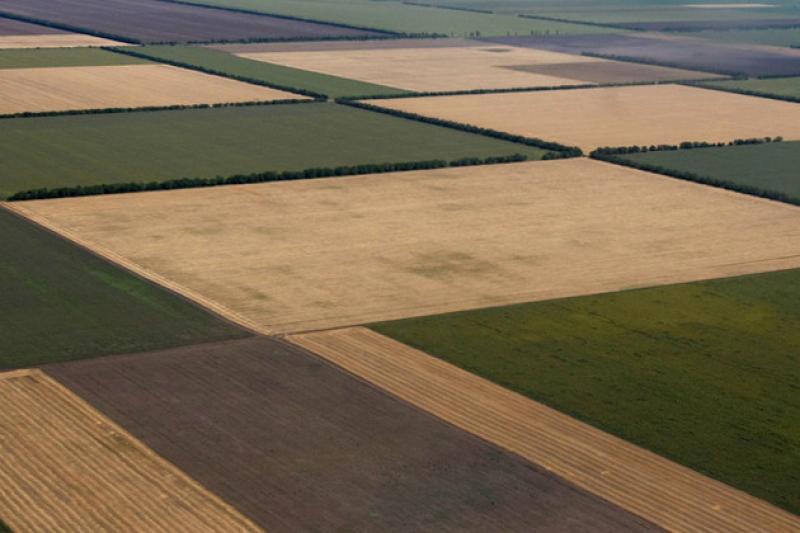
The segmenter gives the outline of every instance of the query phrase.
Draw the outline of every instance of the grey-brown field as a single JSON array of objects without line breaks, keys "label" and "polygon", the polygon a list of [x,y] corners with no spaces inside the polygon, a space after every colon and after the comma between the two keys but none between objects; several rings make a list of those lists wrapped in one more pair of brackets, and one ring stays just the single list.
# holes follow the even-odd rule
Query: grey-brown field
[{"label": "grey-brown field", "polygon": [[656,530],[651,524],[579,489],[538,467],[486,443],[388,395],[294,346],[272,339],[251,339],[135,355],[110,357],[48,367],[46,371],[165,458],[269,531],[531,531],[596,531],[607,532]]}]

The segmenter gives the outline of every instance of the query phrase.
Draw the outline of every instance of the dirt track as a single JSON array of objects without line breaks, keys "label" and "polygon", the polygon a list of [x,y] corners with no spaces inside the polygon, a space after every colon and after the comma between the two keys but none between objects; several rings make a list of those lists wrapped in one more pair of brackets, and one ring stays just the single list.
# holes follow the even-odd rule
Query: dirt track
[{"label": "dirt track", "polygon": [[289,340],[314,352],[375,385],[461,428],[530,460],[598,495],[669,530],[744,532],[762,531],[787,532],[800,530],[800,518],[564,415],[421,352],[364,328],[347,329],[289,336]]},{"label": "dirt track", "polygon": [[0,518],[16,531],[100,531],[197,532],[260,531],[257,527],[225,503],[152,452],[68,390],[39,371],[18,371],[0,374],[0,484]]}]

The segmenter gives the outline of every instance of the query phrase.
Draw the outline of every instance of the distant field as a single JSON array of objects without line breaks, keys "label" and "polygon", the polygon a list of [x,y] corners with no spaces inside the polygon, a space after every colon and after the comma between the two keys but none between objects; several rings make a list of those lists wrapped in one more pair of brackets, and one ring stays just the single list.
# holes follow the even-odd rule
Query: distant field
[{"label": "distant field", "polygon": [[800,406],[797,401],[797,385],[800,375],[797,347],[800,343],[800,269],[763,275],[624,292],[407,320],[373,326],[376,330],[557,409],[796,513],[800,512],[800,486],[797,482],[797,466],[800,462]]},{"label": "distant field", "polygon": [[693,32],[688,35],[725,43],[747,43],[780,46],[793,46],[800,47],[800,28],[795,27],[787,29],[734,30],[722,31],[709,31]]},{"label": "distant field", "polygon": [[409,5],[398,2],[377,2],[370,0],[346,0],[342,1],[308,0],[301,2],[294,0],[190,0],[198,4],[232,7],[266,13],[302,17],[320,21],[354,25],[402,33],[417,33],[440,34],[452,36],[489,35],[526,35],[573,34],[606,32],[610,30],[589,26],[548,21],[523,19],[513,15],[490,15]]},{"label": "distant field", "polygon": [[96,109],[248,102],[298,99],[303,97],[294,94],[166,65],[152,64],[51,68],[10,69],[0,70],[0,114],[14,114],[30,112],[45,112]]},{"label": "distant field", "polygon": [[0,50],[0,69],[17,69],[55,67],[106,66],[119,65],[146,64],[151,62],[144,60],[95,48],[54,48],[52,49],[34,49]]},{"label": "distant field", "polygon": [[49,47],[53,48],[87,46],[112,46],[121,43],[92,36],[72,33],[48,27],[0,17],[0,49]]},{"label": "distant field", "polygon": [[623,155],[620,158],[635,162],[661,166],[671,170],[689,172],[718,180],[783,194],[800,204],[800,142],[785,142],[756,145],[657,152]]},{"label": "distant field", "polygon": [[0,240],[3,252],[0,256],[0,329],[0,370],[116,353],[169,347],[244,336],[243,332],[215,318],[196,307],[111,265],[0,208]]},{"label": "distant field", "polygon": [[[752,8],[705,8],[689,7],[690,3],[700,4],[701,2],[682,1],[678,2],[661,2],[652,3],[638,2],[615,2],[611,5],[599,6],[590,4],[567,6],[557,4],[545,7],[530,7],[510,10],[576,21],[625,25],[632,28],[654,29],[675,28],[696,25],[737,25],[762,24],[766,21],[777,23],[800,18],[800,11],[788,7]],[[768,4],[775,2],[762,2]]]},{"label": "distant field", "polygon": [[57,10],[52,0],[3,0],[0,11],[31,18],[119,37],[141,43],[231,41],[254,39],[265,39],[374,36],[379,34],[354,29],[209,9],[152,0],[58,0]]},{"label": "distant field", "polygon": [[683,141],[728,142],[738,138],[782,136],[788,139],[800,139],[800,106],[792,103],[679,85],[651,85],[570,90],[394,99],[374,101],[382,107],[505,131],[516,134],[553,140],[568,145],[578,145],[588,153],[598,147],[661,144],[678,144]]},{"label": "distant field", "polygon": [[726,89],[748,91],[770,95],[780,96],[800,99],[800,77],[788,77],[784,78],[750,79],[742,80],[717,81],[703,82],[703,86],[715,87]]},{"label": "distant field", "polygon": [[231,108],[4,120],[0,129],[0,155],[5,169],[0,180],[0,197],[24,190],[108,183],[163,181],[188,177],[210,178],[237,174],[378,163],[509,155],[520,153],[537,160],[545,153],[540,149],[334,104],[307,104]]},{"label": "distant field", "polygon": [[135,52],[147,55],[157,60],[174,61],[228,74],[283,86],[304,89],[335,98],[346,96],[405,94],[403,90],[310,71],[297,69],[275,64],[247,59],[222,51],[206,47],[174,46],[147,46],[134,48]]}]

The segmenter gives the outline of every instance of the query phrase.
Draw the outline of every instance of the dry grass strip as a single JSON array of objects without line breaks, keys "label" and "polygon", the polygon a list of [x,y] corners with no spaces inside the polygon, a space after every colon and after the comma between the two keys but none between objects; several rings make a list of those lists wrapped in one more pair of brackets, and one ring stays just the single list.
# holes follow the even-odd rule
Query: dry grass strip
[{"label": "dry grass strip", "polygon": [[0,49],[35,48],[59,48],[82,47],[118,46],[126,44],[111,40],[88,35],[65,33],[56,33],[52,34],[30,35],[0,35]]},{"label": "dry grass strip", "polygon": [[322,332],[288,336],[290,341],[315,353],[363,379],[473,434],[518,454],[593,493],[669,530],[688,531],[752,532],[757,531],[786,532],[800,530],[800,518],[753,497],[578,421],[545,406],[489,382],[470,373],[365,328],[348,328]]},{"label": "dry grass strip", "polygon": [[106,108],[116,108],[244,102],[302,98],[290,93],[166,65],[133,65],[76,67],[62,67],[0,70],[0,114]]},{"label": "dry grass strip", "polygon": [[39,370],[0,373],[0,517],[16,531],[97,531],[198,532],[261,531],[234,509],[147,448],[70,391]]}]

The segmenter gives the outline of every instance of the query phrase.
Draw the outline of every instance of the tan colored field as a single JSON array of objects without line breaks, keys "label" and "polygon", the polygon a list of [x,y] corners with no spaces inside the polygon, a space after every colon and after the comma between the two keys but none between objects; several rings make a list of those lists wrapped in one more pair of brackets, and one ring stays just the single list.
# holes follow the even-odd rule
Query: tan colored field
[{"label": "tan colored field", "polygon": [[800,518],[760,500],[670,461],[433,357],[364,328],[338,330],[290,336],[289,340],[329,360],[355,375],[448,422],[534,462],[575,484],[670,531],[785,532],[800,530]]},{"label": "tan colored field", "polygon": [[42,68],[0,70],[0,114],[106,108],[207,104],[303,98],[289,93],[170,66],[142,64],[138,65]]},{"label": "tan colored field", "polygon": [[303,331],[490,306],[759,272],[800,266],[800,208],[582,158],[576,159],[215,188],[12,203],[6,205],[142,274],[167,285],[244,324],[266,333]]},{"label": "tan colored field", "polygon": [[587,151],[604,146],[675,144],[685,141],[726,142],[739,138],[782,136],[788,139],[800,139],[800,108],[797,104],[724,92],[677,85],[656,85],[553,91],[395,99],[369,102],[384,107],[480,126],[580,147]]},{"label": "tan colored field", "polygon": [[53,34],[33,35],[0,35],[0,49],[33,48],[56,48],[79,47],[118,46],[125,44],[111,40],[82,34],[60,33]]},{"label": "tan colored field", "polygon": [[[637,65],[631,63],[623,64],[625,76],[613,71],[620,63],[587,57],[527,48],[482,44],[474,46],[422,48],[328,50],[238,53],[242,57],[414,91],[444,91],[524,87],[543,87],[582,84],[665,79],[669,80],[714,77],[714,75],[667,68]],[[604,65],[613,70],[607,73],[603,72]],[[576,69],[576,64],[585,67]],[[536,70],[545,67],[541,73]]]},{"label": "tan colored field", "polygon": [[0,440],[0,518],[16,531],[150,531],[154,532],[197,531],[261,531],[232,508],[144,446],[67,389],[38,370],[0,374],[0,426],[4,429]]}]

